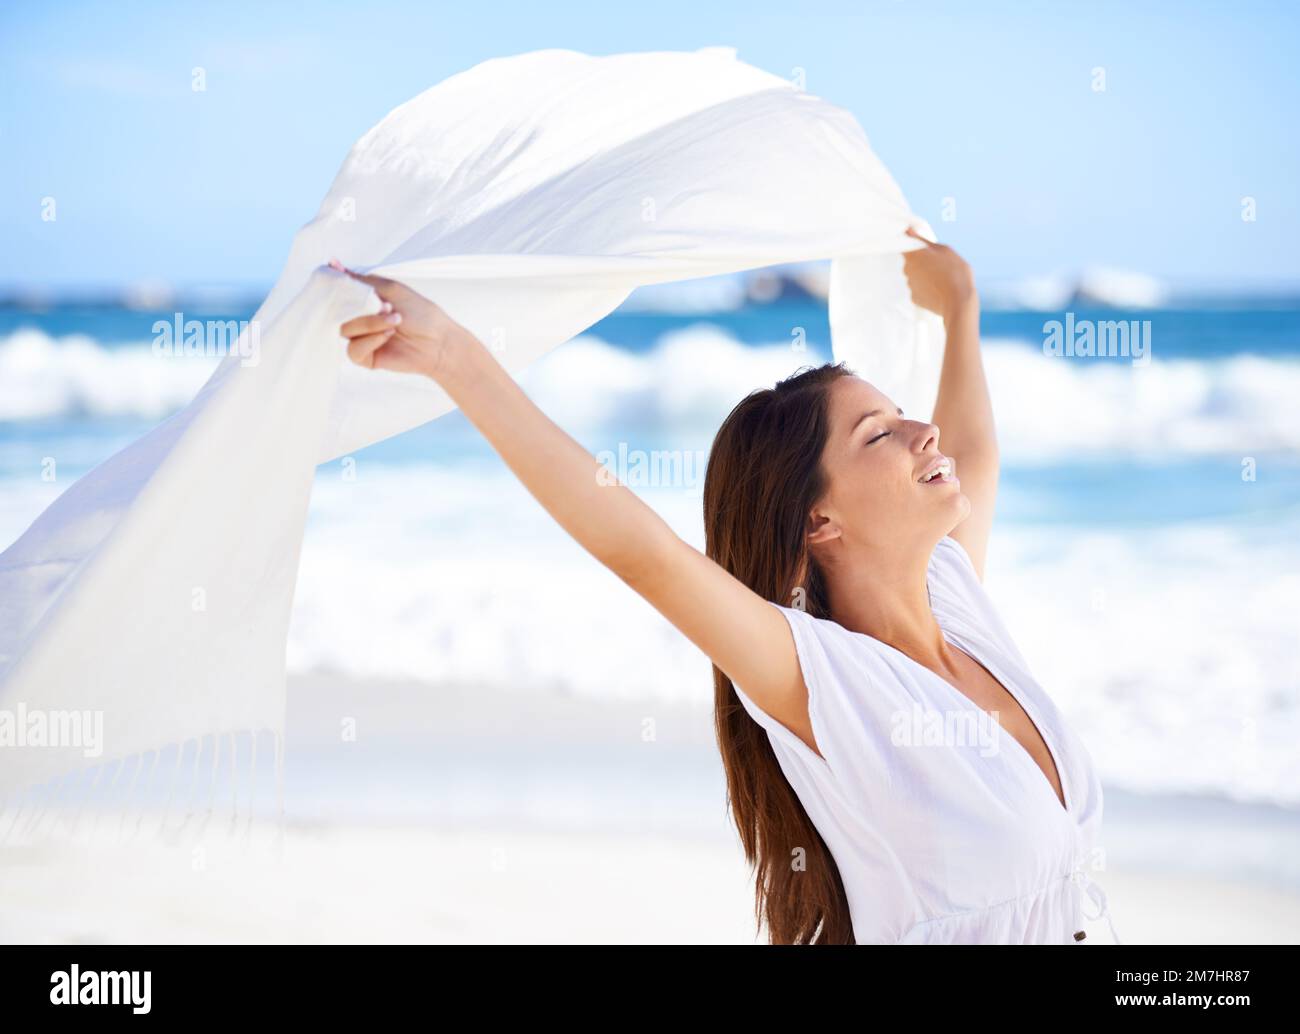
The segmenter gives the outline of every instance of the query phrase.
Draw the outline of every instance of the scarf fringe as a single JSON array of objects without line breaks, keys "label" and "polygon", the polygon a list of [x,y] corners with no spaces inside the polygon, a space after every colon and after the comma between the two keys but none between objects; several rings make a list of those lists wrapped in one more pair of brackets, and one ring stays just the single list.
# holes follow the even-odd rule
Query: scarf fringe
[{"label": "scarf fringe", "polygon": [[[278,860],[282,859],[284,836],[284,733],[274,729],[219,731],[77,768],[60,776],[0,795],[0,852],[58,843],[90,848],[146,843],[194,848],[212,836],[245,852],[259,846],[269,846]],[[259,743],[269,738],[273,765],[269,787],[258,783]],[[254,837],[254,817],[266,820],[257,827],[268,831],[268,837]],[[228,796],[220,791],[228,783]]]}]

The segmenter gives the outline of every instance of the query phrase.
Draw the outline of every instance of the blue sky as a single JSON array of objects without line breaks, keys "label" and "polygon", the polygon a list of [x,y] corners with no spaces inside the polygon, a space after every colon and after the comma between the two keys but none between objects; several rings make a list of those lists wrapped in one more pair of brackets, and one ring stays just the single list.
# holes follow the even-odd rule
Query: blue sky
[{"label": "blue sky", "polygon": [[[294,232],[312,216],[352,142],[396,105],[449,75],[488,58],[549,46],[593,53],[735,45],[739,58],[786,77],[803,68],[807,89],[853,111],[911,202],[986,278],[1003,279],[1103,265],[1150,272],[1178,284],[1261,286],[1300,283],[1300,147],[1295,130],[1300,90],[1295,64],[1300,5],[1273,3],[790,2],[504,3],[5,3],[0,10],[0,123],[6,156],[0,168],[0,287],[111,287],[144,280],[264,288],[276,279]],[[57,199],[58,221],[41,220],[41,198]],[[206,69],[206,92],[189,88],[194,66]],[[943,198],[955,198],[957,220],[941,222]],[[1256,221],[1242,221],[1242,197],[1255,198]],[[1093,68],[1105,68],[1105,91],[1093,90]]]}]

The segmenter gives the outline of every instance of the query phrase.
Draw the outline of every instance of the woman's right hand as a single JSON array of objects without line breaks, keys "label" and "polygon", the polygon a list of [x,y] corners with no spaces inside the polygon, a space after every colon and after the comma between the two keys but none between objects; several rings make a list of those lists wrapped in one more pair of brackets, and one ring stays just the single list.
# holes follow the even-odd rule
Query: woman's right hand
[{"label": "woman's right hand", "polygon": [[383,304],[379,313],[357,317],[340,325],[340,332],[348,341],[347,353],[352,361],[366,368],[423,374],[437,381],[445,370],[450,356],[467,345],[473,337],[466,328],[456,322],[434,302],[403,284],[386,278],[353,272],[335,263],[331,265],[373,288]]}]

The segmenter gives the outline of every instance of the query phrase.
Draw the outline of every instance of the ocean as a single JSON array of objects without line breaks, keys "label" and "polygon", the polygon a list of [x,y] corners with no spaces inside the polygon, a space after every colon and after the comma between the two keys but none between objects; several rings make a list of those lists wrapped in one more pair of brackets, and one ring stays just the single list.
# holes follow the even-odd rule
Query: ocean
[{"label": "ocean", "polygon": [[[1249,301],[1131,311],[1074,309],[1074,321],[1149,320],[1151,361],[1044,354],[1044,323],[1065,313],[988,309],[981,324],[986,365],[1004,465],[985,584],[1035,673],[1087,743],[1107,787],[1300,808],[1300,417],[1300,301]],[[504,688],[543,695],[678,701],[710,697],[709,664],[702,654],[554,525],[458,412],[318,469],[288,646],[290,673]],[[522,381],[536,402],[594,453],[615,458],[631,484],[686,540],[703,547],[700,507],[704,457],[721,418],[747,392],[830,355],[825,303],[798,300],[685,313],[619,310],[526,371]],[[218,359],[153,354],[151,327],[174,313],[91,305],[55,305],[46,309],[0,308],[0,542],[7,546],[72,481],[191,399]],[[252,307],[187,311],[186,316],[247,320]],[[804,349],[791,347],[791,327],[805,328]]]}]

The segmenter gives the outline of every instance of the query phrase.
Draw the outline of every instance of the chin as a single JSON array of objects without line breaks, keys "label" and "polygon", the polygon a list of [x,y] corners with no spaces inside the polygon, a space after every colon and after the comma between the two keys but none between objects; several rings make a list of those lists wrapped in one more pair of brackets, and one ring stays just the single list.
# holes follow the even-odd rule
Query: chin
[{"label": "chin", "polygon": [[949,501],[949,524],[948,533],[962,523],[972,513],[972,505],[968,497],[959,491]]}]

